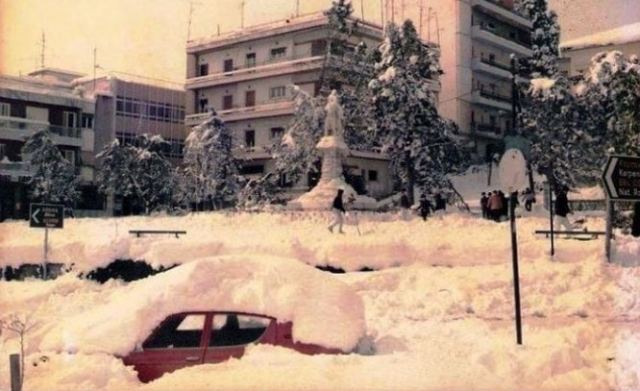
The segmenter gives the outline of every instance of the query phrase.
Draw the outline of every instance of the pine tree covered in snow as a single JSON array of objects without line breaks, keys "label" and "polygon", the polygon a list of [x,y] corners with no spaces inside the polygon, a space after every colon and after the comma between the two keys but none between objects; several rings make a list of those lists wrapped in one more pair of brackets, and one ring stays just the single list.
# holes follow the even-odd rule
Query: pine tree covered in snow
[{"label": "pine tree covered in snow", "polygon": [[531,20],[533,25],[531,39],[533,54],[530,58],[525,58],[520,61],[520,67],[521,75],[528,77],[538,78],[547,77],[554,78],[558,72],[558,65],[560,30],[557,15],[554,11],[549,10],[547,0],[523,0],[520,4],[520,11]]},{"label": "pine tree covered in snow", "polygon": [[565,77],[554,79],[545,78],[532,80],[530,89],[526,95],[524,105],[528,109],[523,111],[520,118],[522,123],[521,132],[531,143],[530,159],[533,166],[539,172],[546,175],[553,189],[557,189],[561,186],[573,186],[577,183],[577,179],[591,176],[588,162],[594,157],[590,147],[591,139],[582,127],[582,117],[585,111],[572,93],[570,81]]},{"label": "pine tree covered in snow", "polygon": [[421,42],[411,21],[406,21],[400,29],[392,23],[387,27],[385,39],[380,49],[382,58],[376,65],[377,76],[368,84],[373,96],[372,113],[374,120],[373,131],[383,150],[389,154],[393,170],[398,180],[412,198],[415,185],[427,189],[439,188],[448,173],[452,173],[464,167],[466,160],[464,150],[455,138],[455,127],[449,122],[440,117],[436,108],[436,99],[430,85],[442,72],[439,65],[437,52]]},{"label": "pine tree covered in snow", "polygon": [[212,109],[208,119],[193,129],[185,141],[184,163],[182,173],[184,177],[183,184],[184,198],[191,203],[198,205],[209,201],[215,205],[227,202],[234,202],[239,189],[238,164],[232,154],[232,137],[224,123]]},{"label": "pine tree covered in snow", "polygon": [[30,199],[34,201],[47,202],[62,203],[66,205],[70,205],[79,198],[80,194],[77,188],[79,183],[79,179],[75,172],[73,164],[65,159],[58,148],[54,144],[48,131],[43,130],[35,133],[26,140],[21,152],[34,170],[34,175],[30,178],[28,183],[31,188]]},{"label": "pine tree covered in snow", "polygon": [[101,160],[97,178],[100,190],[104,193],[113,192],[124,197],[134,197],[143,207],[147,214],[154,208],[168,205],[171,201],[176,182],[173,169],[162,153],[165,143],[161,136],[142,134],[136,141],[135,145],[121,145],[117,139],[110,143],[97,157]]},{"label": "pine tree covered in snow", "polygon": [[323,134],[322,122],[324,118],[323,101],[322,97],[312,97],[304,91],[298,87],[293,87],[293,93],[295,104],[295,109],[293,119],[282,139],[273,147],[272,154],[275,160],[275,168],[273,172],[267,174],[260,178],[249,181],[243,189],[239,197],[241,206],[247,207],[269,203],[280,193],[284,190],[283,185],[289,185],[297,183],[305,174],[317,172],[317,164],[320,159],[316,146]]}]

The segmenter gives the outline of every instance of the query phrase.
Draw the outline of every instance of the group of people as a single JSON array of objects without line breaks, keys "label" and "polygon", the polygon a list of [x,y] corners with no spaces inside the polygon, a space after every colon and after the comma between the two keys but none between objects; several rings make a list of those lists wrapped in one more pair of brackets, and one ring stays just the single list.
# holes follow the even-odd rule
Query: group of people
[{"label": "group of people", "polygon": [[[509,217],[509,207],[511,207],[511,212],[513,213],[516,207],[520,205],[519,197],[520,197],[518,190],[510,192],[509,197],[507,197],[505,193],[499,190],[493,190],[493,191],[481,193],[480,204],[483,218],[493,220],[499,222]],[[531,189],[527,188],[522,194],[522,198],[526,211],[532,211],[532,204],[535,203],[535,195]]]}]

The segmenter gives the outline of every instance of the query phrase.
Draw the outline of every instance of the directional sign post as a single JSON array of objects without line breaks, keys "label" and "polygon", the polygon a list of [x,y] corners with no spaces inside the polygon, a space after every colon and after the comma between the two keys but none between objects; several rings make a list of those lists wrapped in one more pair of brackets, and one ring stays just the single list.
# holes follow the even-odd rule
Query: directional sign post
[{"label": "directional sign post", "polygon": [[609,157],[603,171],[602,180],[606,191],[607,203],[607,221],[605,247],[606,256],[608,261],[610,261],[610,254],[612,231],[613,202],[628,201],[640,201],[640,157],[614,155]]},{"label": "directional sign post", "polygon": [[30,206],[30,227],[35,228],[45,228],[44,245],[43,279],[47,278],[48,248],[48,232],[49,228],[63,228],[64,222],[64,206],[56,204],[32,203]]}]

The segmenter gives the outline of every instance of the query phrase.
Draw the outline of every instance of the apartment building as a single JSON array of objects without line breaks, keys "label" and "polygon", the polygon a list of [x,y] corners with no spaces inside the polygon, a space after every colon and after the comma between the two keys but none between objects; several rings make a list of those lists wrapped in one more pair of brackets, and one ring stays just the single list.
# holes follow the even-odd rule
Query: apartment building
[{"label": "apartment building", "polygon": [[[246,175],[259,175],[272,170],[274,163],[269,152],[264,148],[279,142],[293,117],[294,109],[290,86],[295,84],[312,96],[320,94],[320,79],[325,66],[337,66],[327,54],[327,43],[330,37],[328,19],[322,12],[286,20],[259,25],[230,33],[187,42],[186,121],[187,126],[193,126],[205,120],[208,107],[213,107],[220,115],[232,132],[237,155],[246,159],[241,172]],[[392,186],[387,156],[371,151],[352,151],[345,161],[347,181],[356,182],[354,187],[364,189],[372,196],[382,196],[392,192]],[[362,41],[369,47],[376,47],[381,41],[383,32],[381,27],[359,19],[355,24],[350,42],[354,47]],[[295,185],[296,190],[305,191],[314,184],[314,177]],[[434,89],[439,86],[434,81]]]},{"label": "apartment building", "polygon": [[73,87],[70,81],[82,75],[74,72],[50,68],[45,68],[20,77],[0,75],[0,221],[8,218],[19,219],[27,217],[29,205],[27,181],[33,173],[33,169],[20,153],[26,138],[38,131],[48,129],[51,133],[53,141],[67,160],[76,166],[81,179],[82,198],[77,206],[79,214],[100,210],[102,206],[96,196],[95,188],[92,183],[94,179],[94,133],[93,124],[95,112],[94,100]]},{"label": "apartment building", "polygon": [[[504,137],[513,127],[511,111],[511,83],[510,56],[527,57],[532,56],[531,41],[532,22],[514,10],[514,0],[429,0],[431,21],[435,15],[439,28],[438,34],[441,51],[441,65],[445,73],[441,78],[441,91],[439,95],[439,110],[442,115],[456,122],[463,133],[475,141],[477,157],[482,161],[502,150]],[[437,34],[429,29],[431,35]]]},{"label": "apartment building", "polygon": [[[164,153],[174,165],[178,165],[182,162],[185,133],[184,119],[185,115],[185,93],[182,84],[119,72],[111,72],[97,77],[85,77],[74,80],[73,85],[79,87],[95,98],[95,150],[97,154],[115,139],[119,140],[121,144],[134,144],[138,136],[145,133],[162,136],[167,143]],[[132,213],[131,206],[128,201],[118,197],[109,197],[107,201],[107,212],[117,215]]]},{"label": "apartment building", "polygon": [[562,42],[560,46],[561,53],[560,64],[559,63],[560,70],[569,76],[576,76],[582,73],[588,69],[590,65],[592,57],[601,52],[614,50],[620,51],[627,57],[636,56],[640,56],[640,22],[621,26],[616,28],[588,35],[571,40]]}]

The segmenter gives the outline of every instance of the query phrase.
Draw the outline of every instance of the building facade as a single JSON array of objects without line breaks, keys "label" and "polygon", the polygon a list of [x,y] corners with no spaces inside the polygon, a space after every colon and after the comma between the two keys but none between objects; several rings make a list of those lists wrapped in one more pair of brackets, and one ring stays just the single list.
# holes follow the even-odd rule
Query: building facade
[{"label": "building facade", "polygon": [[439,110],[442,115],[456,122],[463,133],[475,141],[476,153],[480,160],[486,160],[502,150],[504,136],[513,128],[511,97],[511,86],[512,80],[510,64],[512,54],[519,58],[531,56],[531,21],[514,11],[514,0],[433,0],[428,3],[432,9],[429,15],[430,27],[437,21],[436,34],[429,27],[430,35],[437,35],[438,43],[441,48],[441,65],[444,73],[441,77],[441,91],[439,95]]},{"label": "building facade", "polygon": [[622,52],[626,57],[636,56],[640,56],[640,23],[634,23],[609,30],[567,41],[561,43],[560,47],[561,53],[560,66],[560,70],[569,76],[576,76],[581,74],[589,68],[592,57],[601,52],[614,50]]},{"label": "building facade", "polygon": [[[113,72],[106,75],[94,78],[90,77],[79,78],[73,81],[73,85],[80,88],[95,98],[95,150],[97,154],[116,139],[122,144],[134,144],[141,134],[161,135],[167,143],[164,154],[175,166],[182,162],[185,133],[184,119],[185,115],[185,92],[181,84],[129,74]],[[116,215],[129,214],[133,212],[127,201],[119,197],[107,197],[107,211]]]},{"label": "building facade", "polygon": [[[186,121],[187,126],[194,126],[206,119],[208,107],[214,108],[232,131],[236,153],[245,162],[241,172],[246,175],[260,175],[273,169],[274,163],[267,148],[280,141],[293,117],[294,109],[291,86],[296,85],[312,96],[319,95],[321,87],[320,82],[323,70],[332,59],[327,55],[327,47],[330,37],[328,19],[322,12],[277,22],[259,25],[230,33],[189,42],[187,46]],[[353,180],[371,196],[378,197],[388,194],[393,190],[387,156],[371,151],[351,151],[345,162],[347,180]],[[354,47],[362,41],[370,48],[378,45],[381,41],[383,32],[380,26],[359,20],[355,25],[349,42]],[[295,190],[306,191],[313,183],[313,179],[309,178],[295,185]]]},{"label": "building facade", "polygon": [[26,138],[43,129],[49,129],[53,141],[67,160],[76,167],[81,179],[81,200],[76,206],[79,214],[90,214],[101,209],[102,205],[95,197],[94,174],[94,131],[93,127],[95,111],[94,100],[73,87],[69,81],[82,75],[72,72],[49,68],[45,68],[20,77],[0,75],[0,221],[8,218],[17,219],[27,218],[29,208],[28,187],[27,182],[33,173],[33,169],[20,153]]}]

